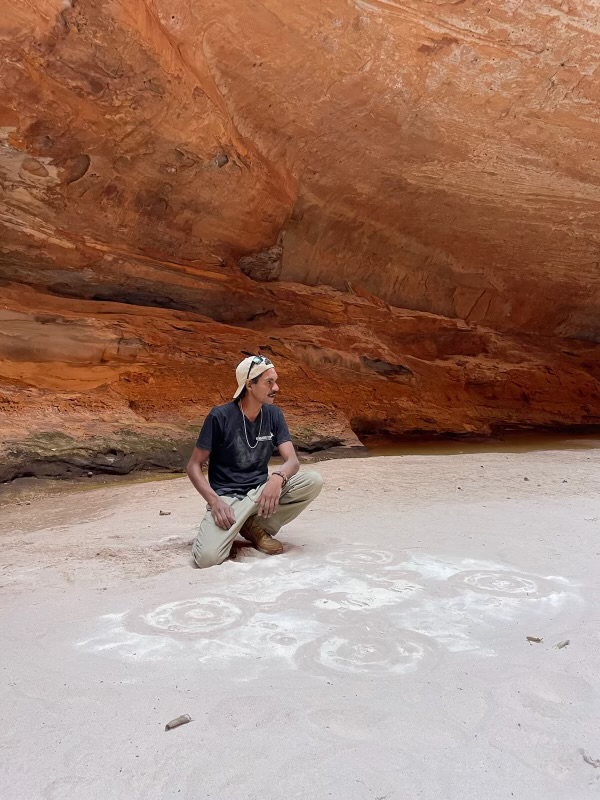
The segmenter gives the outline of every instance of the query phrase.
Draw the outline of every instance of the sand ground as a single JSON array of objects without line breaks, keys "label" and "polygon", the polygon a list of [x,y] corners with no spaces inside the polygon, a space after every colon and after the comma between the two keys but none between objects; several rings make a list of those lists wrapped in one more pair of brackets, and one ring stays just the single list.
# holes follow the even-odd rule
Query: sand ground
[{"label": "sand ground", "polygon": [[[236,560],[203,572],[192,567],[189,547],[204,504],[185,478],[40,499],[2,509],[0,596],[0,797],[15,800],[147,800],[213,798],[217,800],[475,800],[485,796],[499,800],[576,800],[600,795],[600,496],[600,451],[393,457],[319,463],[327,487],[312,508],[282,532],[285,555],[268,558],[245,547]],[[194,721],[165,733],[165,722],[187,712]]]}]

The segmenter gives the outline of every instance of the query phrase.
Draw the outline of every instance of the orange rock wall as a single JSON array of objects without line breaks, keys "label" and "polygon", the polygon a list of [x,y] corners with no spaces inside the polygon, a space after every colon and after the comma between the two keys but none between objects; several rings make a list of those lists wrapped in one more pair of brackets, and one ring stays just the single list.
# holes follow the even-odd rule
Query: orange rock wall
[{"label": "orange rock wall", "polygon": [[261,0],[126,0],[0,0],[0,376],[4,439],[12,442],[49,427],[89,436],[94,421],[108,433],[130,426],[188,429],[212,403],[230,396],[231,370],[245,348],[277,355],[288,405],[297,430],[309,441],[355,441],[352,432],[413,430],[479,432],[501,425],[597,424],[600,420],[597,343],[600,337],[598,61],[600,29],[594,0],[420,2],[416,0]]}]

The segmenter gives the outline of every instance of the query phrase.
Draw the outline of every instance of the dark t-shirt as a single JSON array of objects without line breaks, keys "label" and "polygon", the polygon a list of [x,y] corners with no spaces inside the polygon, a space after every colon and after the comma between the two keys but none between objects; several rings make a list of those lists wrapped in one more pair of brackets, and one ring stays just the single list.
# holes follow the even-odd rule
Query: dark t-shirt
[{"label": "dark t-shirt", "polygon": [[245,425],[248,442],[244,431],[242,411],[236,402],[229,403],[213,408],[206,417],[195,447],[210,451],[208,478],[212,488],[219,495],[232,495],[241,496],[265,482],[268,477],[268,463],[276,447],[291,439],[287,425],[282,411],[278,406],[265,404],[254,423],[245,418]]}]

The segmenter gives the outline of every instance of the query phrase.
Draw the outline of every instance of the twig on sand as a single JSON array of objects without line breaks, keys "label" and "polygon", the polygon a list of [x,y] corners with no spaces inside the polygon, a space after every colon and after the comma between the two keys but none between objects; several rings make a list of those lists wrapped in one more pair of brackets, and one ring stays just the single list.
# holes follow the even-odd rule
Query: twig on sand
[{"label": "twig on sand", "polygon": [[178,717],[168,722],[165,727],[165,731],[167,731],[177,727],[188,723],[192,721],[190,715],[186,714]]},{"label": "twig on sand", "polygon": [[595,768],[600,768],[600,759],[595,759],[587,755],[583,748],[578,750],[582,756],[583,760],[590,765]]}]

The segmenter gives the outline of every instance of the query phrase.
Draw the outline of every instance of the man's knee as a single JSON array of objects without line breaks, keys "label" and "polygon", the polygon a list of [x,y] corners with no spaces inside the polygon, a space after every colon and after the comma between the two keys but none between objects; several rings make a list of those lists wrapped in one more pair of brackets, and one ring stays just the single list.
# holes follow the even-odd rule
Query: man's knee
[{"label": "man's knee", "polygon": [[206,568],[218,565],[224,562],[227,556],[209,548],[196,546],[196,542],[192,549],[193,558],[196,564],[199,568]]},{"label": "man's knee", "polygon": [[324,483],[322,476],[318,472],[314,471],[309,471],[303,474],[303,476],[311,490],[311,495],[313,499],[316,498],[321,491],[323,487]]}]

